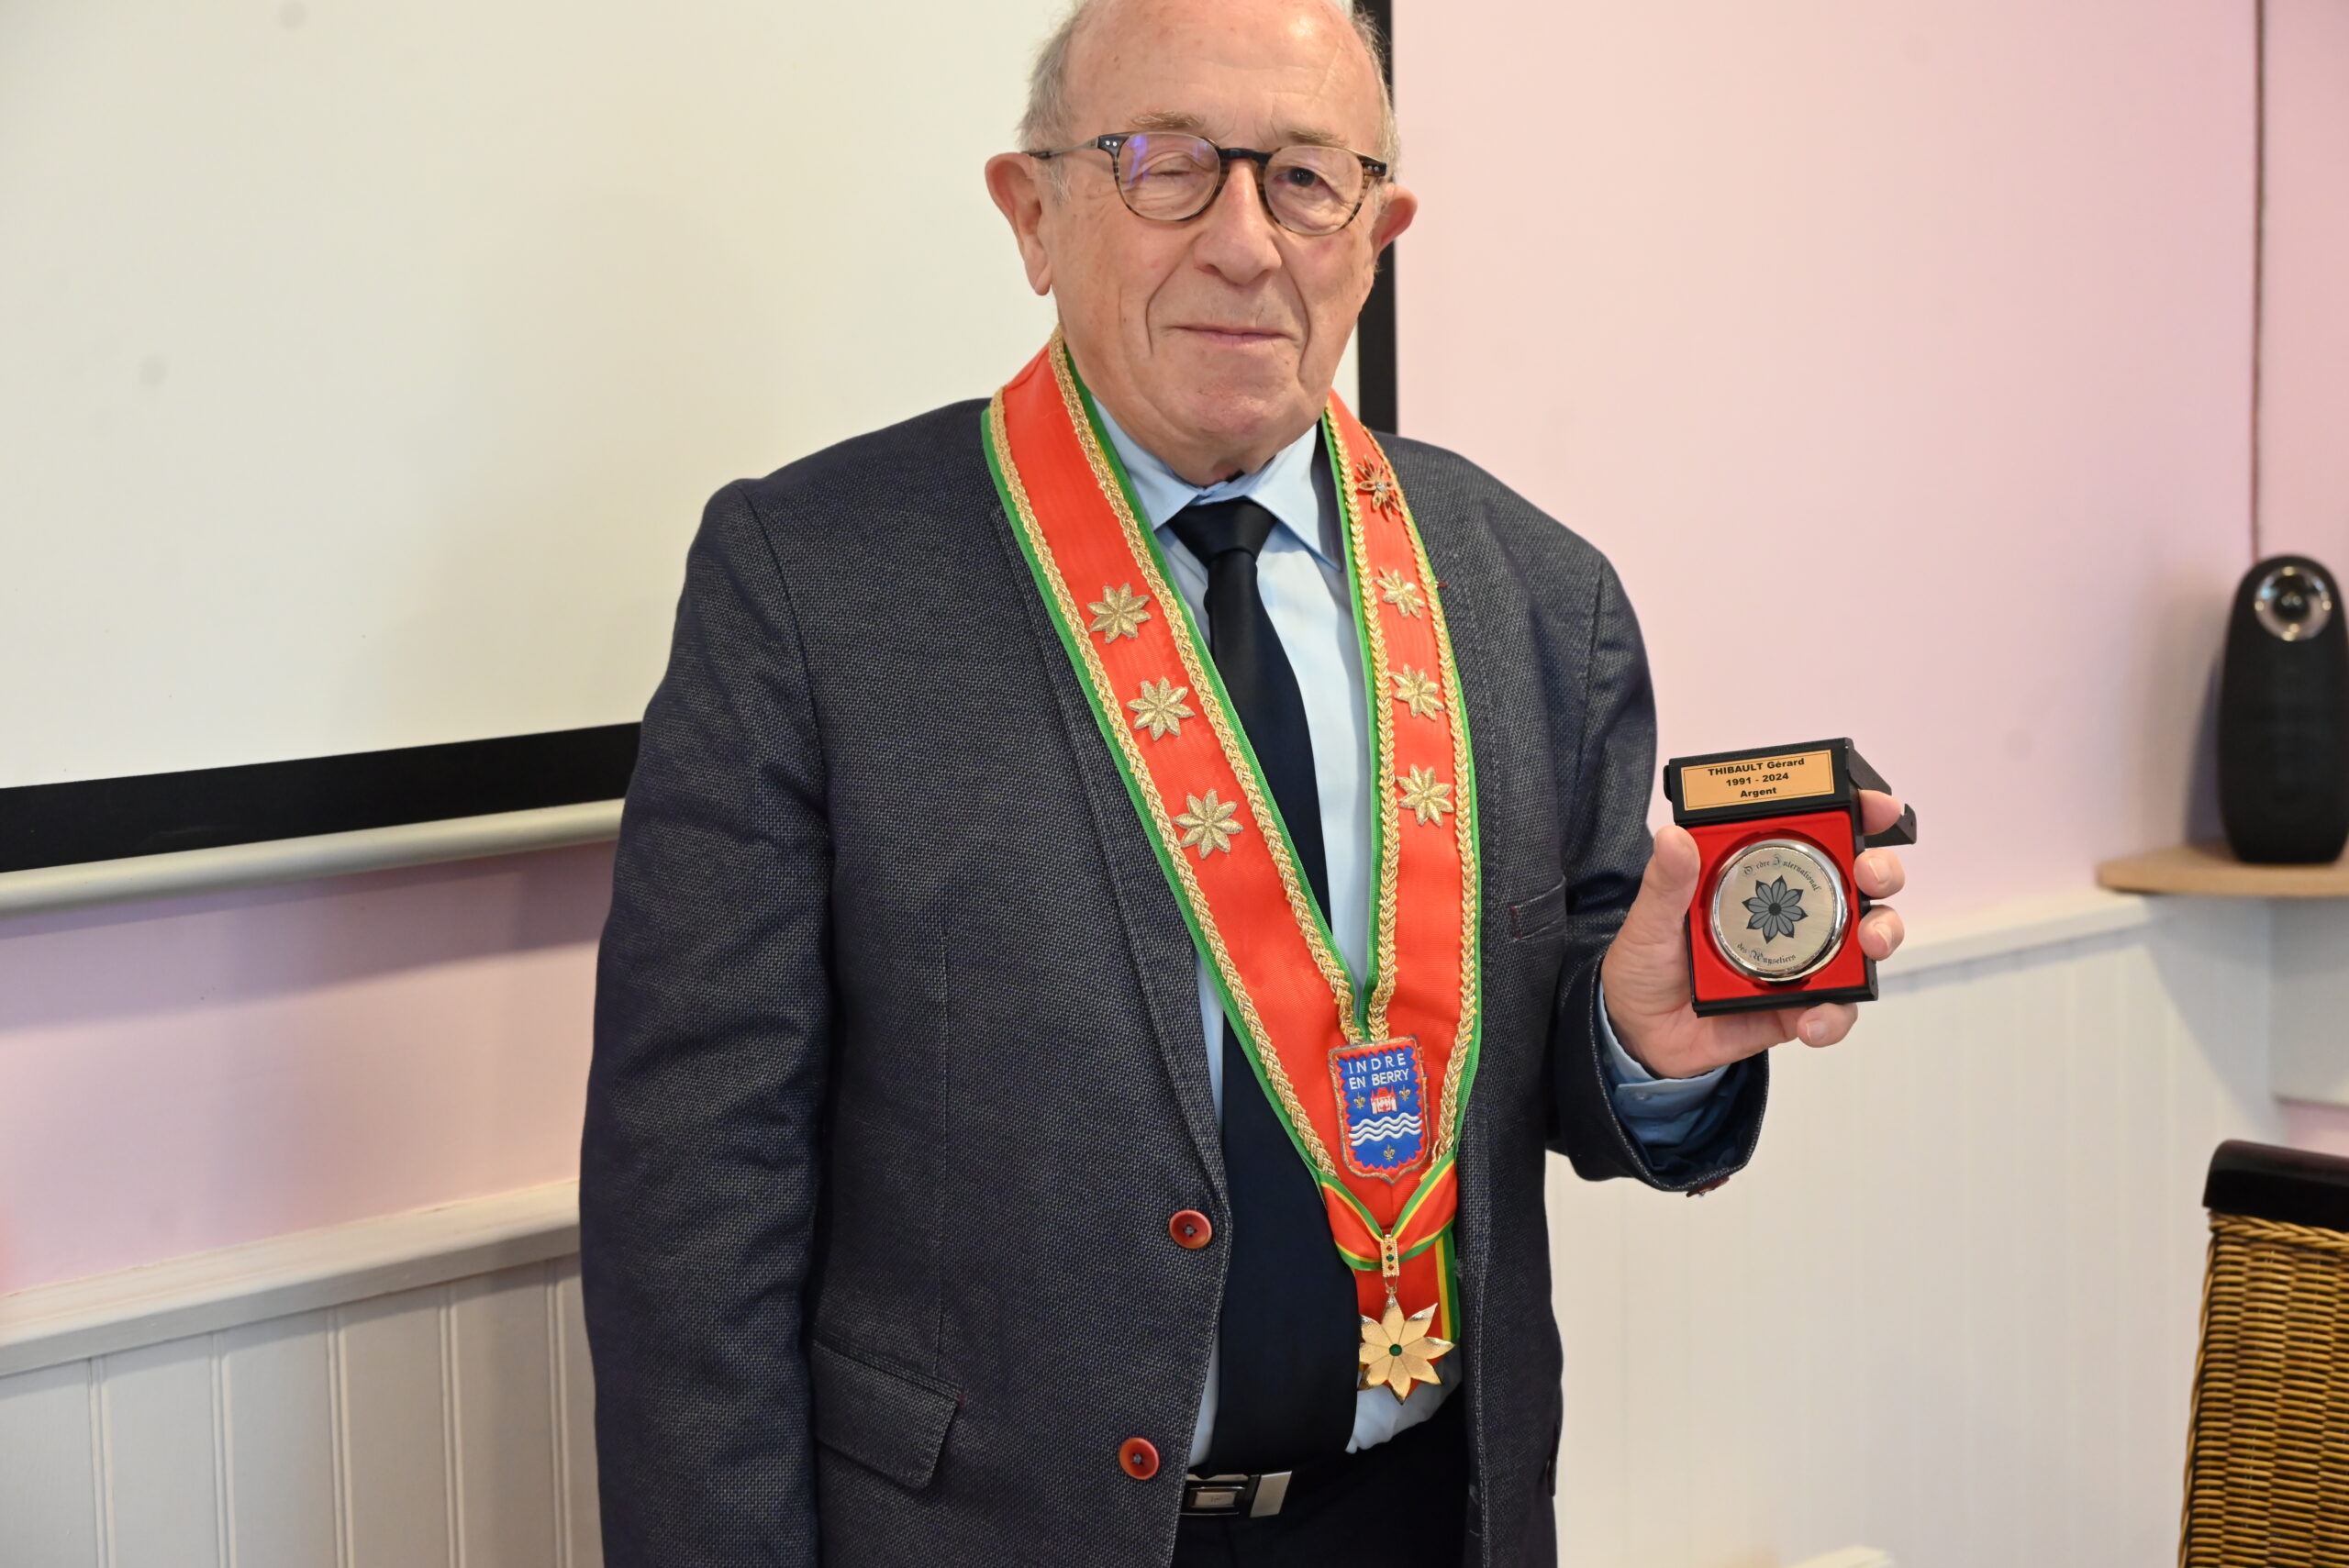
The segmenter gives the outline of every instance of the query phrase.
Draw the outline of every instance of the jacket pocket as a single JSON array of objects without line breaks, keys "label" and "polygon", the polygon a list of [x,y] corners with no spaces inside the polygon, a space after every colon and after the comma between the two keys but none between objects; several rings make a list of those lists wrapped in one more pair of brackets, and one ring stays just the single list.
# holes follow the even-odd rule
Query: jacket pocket
[{"label": "jacket pocket", "polygon": [[930,1379],[902,1371],[881,1368],[816,1340],[810,1350],[814,1437],[818,1442],[912,1490],[925,1488],[933,1475],[948,1429],[961,1403],[958,1392]]},{"label": "jacket pocket", "polygon": [[1554,885],[1527,900],[1508,906],[1511,940],[1523,940],[1549,934],[1563,927],[1566,907],[1566,881],[1562,878]]}]

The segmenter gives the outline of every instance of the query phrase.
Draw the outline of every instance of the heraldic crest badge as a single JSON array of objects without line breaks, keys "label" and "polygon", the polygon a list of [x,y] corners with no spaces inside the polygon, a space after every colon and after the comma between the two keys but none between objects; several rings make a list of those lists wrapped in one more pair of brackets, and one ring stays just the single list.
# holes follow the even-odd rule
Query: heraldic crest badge
[{"label": "heraldic crest badge", "polygon": [[1418,1168],[1427,1150],[1425,1075],[1416,1039],[1407,1038],[1351,1044],[1331,1051],[1331,1072],[1344,1118],[1346,1162],[1357,1173],[1393,1180]]}]

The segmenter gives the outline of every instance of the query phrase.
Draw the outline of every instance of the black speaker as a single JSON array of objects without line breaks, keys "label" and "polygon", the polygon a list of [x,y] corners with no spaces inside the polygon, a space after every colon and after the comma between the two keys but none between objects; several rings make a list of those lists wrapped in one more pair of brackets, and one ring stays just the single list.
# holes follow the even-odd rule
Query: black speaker
[{"label": "black speaker", "polygon": [[2334,861],[2349,840],[2349,638],[2332,573],[2307,557],[2279,556],[2261,562],[2243,578],[2235,597],[2226,641],[2217,727],[2219,804],[2226,836],[2238,859],[2247,862],[2309,863]]}]

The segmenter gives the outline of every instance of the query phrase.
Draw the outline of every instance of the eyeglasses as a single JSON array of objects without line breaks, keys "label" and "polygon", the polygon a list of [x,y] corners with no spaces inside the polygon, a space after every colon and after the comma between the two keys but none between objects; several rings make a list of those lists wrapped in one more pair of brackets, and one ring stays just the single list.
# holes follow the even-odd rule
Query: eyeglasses
[{"label": "eyeglasses", "polygon": [[1283,228],[1304,237],[1326,236],[1345,228],[1360,209],[1374,182],[1386,177],[1387,163],[1342,148],[1298,143],[1272,151],[1222,147],[1186,132],[1108,133],[1071,148],[1030,150],[1026,154],[1042,161],[1096,149],[1110,154],[1119,195],[1134,215],[1153,222],[1180,223],[1204,213],[1219,196],[1234,161],[1247,161],[1257,166],[1260,197],[1269,216]]}]

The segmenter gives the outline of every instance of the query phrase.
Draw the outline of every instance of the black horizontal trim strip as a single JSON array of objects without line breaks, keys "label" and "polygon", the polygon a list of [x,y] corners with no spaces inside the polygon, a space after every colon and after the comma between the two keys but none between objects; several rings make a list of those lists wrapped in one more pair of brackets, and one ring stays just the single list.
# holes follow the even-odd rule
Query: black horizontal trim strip
[{"label": "black horizontal trim strip", "polygon": [[0,872],[19,871],[585,803],[624,795],[635,762],[640,726],[622,724],[521,736],[217,768],[0,789]]}]

